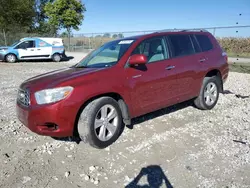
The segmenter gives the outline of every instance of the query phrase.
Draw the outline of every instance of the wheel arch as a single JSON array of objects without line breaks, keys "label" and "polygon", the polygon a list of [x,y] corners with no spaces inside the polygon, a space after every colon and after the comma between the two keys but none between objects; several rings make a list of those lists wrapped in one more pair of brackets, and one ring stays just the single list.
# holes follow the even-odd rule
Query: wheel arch
[{"label": "wheel arch", "polygon": [[58,52],[54,52],[54,53],[53,52],[51,56],[55,55],[55,54],[62,55],[62,53]]},{"label": "wheel arch", "polygon": [[126,125],[130,125],[131,123],[131,118],[128,106],[123,98],[119,93],[111,92],[110,93],[106,93],[100,94],[96,96],[94,96],[85,101],[81,106],[78,111],[76,116],[74,126],[74,130],[73,134],[74,136],[78,136],[77,125],[81,114],[83,110],[88,104],[94,100],[95,100],[102,97],[110,97],[117,101],[121,111],[122,115],[123,121]]},{"label": "wheel arch", "polygon": [[206,74],[205,77],[211,77],[215,76],[219,78],[220,86],[220,92],[223,92],[224,88],[223,87],[222,75],[220,71],[217,69],[211,69],[213,70],[209,70]]},{"label": "wheel arch", "polygon": [[10,53],[5,54],[4,59],[6,62],[6,57],[9,55],[13,55],[17,58],[15,59],[18,60],[18,55],[12,52],[8,52]]}]

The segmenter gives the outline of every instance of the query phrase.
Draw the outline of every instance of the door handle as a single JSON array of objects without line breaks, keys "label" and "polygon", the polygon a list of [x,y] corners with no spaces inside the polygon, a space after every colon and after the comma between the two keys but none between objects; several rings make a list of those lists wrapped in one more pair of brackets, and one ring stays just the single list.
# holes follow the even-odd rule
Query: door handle
[{"label": "door handle", "polygon": [[201,62],[201,63],[206,61],[205,57],[204,59],[200,59],[199,62]]},{"label": "door handle", "polygon": [[169,66],[164,69],[169,70],[176,68],[175,67],[175,66]]},{"label": "door handle", "polygon": [[37,49],[39,51],[42,49]]},{"label": "door handle", "polygon": [[34,49],[29,50],[32,51],[34,51]]},{"label": "door handle", "polygon": [[143,75],[136,75],[131,78],[138,78],[142,76]]}]

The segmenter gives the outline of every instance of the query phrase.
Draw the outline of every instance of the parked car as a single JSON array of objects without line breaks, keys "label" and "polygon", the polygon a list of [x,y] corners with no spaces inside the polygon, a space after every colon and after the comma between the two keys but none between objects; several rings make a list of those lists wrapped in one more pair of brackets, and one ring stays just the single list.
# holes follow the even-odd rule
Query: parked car
[{"label": "parked car", "polygon": [[0,47],[0,60],[10,62],[8,63],[13,63],[18,61],[19,60],[28,60],[47,59],[51,59],[56,62],[62,61],[61,60],[61,59],[65,52],[64,43],[63,45],[63,40],[59,38],[22,38],[21,40],[16,42],[12,45],[8,47]]},{"label": "parked car", "polygon": [[105,148],[117,140],[124,125],[131,125],[131,119],[181,102],[193,99],[196,107],[203,110],[213,109],[219,99],[219,93],[223,91],[223,84],[227,79],[229,71],[227,56],[213,35],[205,31],[180,31],[172,32],[160,32],[139,36],[125,38],[109,42],[92,52],[77,64],[71,67],[54,71],[28,79],[20,85],[17,98],[17,114],[20,121],[32,131],[40,135],[45,135],[53,137],[79,136],[81,140],[97,148]]}]

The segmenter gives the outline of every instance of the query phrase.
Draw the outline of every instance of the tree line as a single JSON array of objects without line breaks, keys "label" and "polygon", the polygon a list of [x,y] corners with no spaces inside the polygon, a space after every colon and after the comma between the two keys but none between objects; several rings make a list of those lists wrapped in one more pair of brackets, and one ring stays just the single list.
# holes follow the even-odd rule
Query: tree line
[{"label": "tree line", "polygon": [[18,33],[25,33],[30,34],[34,33],[41,36],[58,36],[60,29],[65,29],[68,36],[72,36],[71,35],[72,30],[79,30],[79,27],[84,19],[84,13],[86,10],[85,5],[79,0],[0,0],[0,31],[4,36],[6,41],[6,35],[15,35]]}]

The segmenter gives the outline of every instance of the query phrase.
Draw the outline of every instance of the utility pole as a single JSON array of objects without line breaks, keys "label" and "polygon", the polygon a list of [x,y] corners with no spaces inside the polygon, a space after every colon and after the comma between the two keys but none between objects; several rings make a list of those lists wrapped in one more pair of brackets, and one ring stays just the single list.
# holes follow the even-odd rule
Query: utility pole
[{"label": "utility pole", "polygon": [[7,46],[7,42],[5,30],[3,28],[3,32],[4,38],[5,46]]},{"label": "utility pole", "polygon": [[213,34],[215,37],[216,29],[217,28],[214,28],[213,30]]}]

